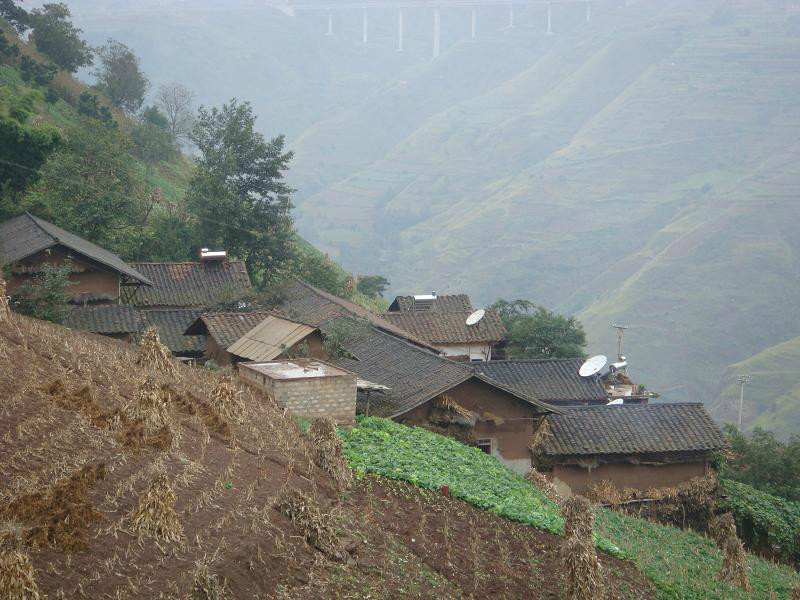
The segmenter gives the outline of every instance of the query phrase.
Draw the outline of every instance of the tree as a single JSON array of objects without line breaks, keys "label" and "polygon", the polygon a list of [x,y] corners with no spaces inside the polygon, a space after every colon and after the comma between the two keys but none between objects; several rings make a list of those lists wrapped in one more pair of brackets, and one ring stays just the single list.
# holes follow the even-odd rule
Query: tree
[{"label": "tree", "polygon": [[15,0],[0,0],[0,16],[10,24],[18,33],[22,33],[27,29],[29,17],[28,13],[22,8],[16,5]]},{"label": "tree", "polygon": [[368,275],[359,277],[357,285],[357,290],[368,297],[375,298],[380,298],[388,287],[390,282],[385,277],[378,275]]},{"label": "tree", "polygon": [[114,105],[131,114],[139,110],[143,104],[145,95],[149,86],[149,82],[141,70],[139,58],[125,45],[110,38],[106,45],[99,50],[98,55],[101,63],[94,73],[97,78],[97,87],[105,93]]},{"label": "tree", "polygon": [[33,29],[33,36],[37,49],[50,58],[53,62],[66,71],[74,73],[81,67],[91,65],[93,58],[93,50],[80,36],[82,30],[75,28],[69,19],[71,15],[66,4],[60,3],[43,4],[43,8],[34,10],[30,14],[28,20]]},{"label": "tree", "polygon": [[568,318],[550,311],[543,307],[539,307],[526,300],[507,301],[500,299],[489,307],[497,312],[509,333],[508,353],[515,358],[556,358],[583,357],[586,344],[586,338],[582,324],[573,317]]},{"label": "tree", "polygon": [[44,86],[50,83],[58,72],[57,66],[50,64],[42,64],[34,60],[27,56],[22,56],[19,63],[19,73],[21,78],[24,82],[38,86]]},{"label": "tree", "polygon": [[741,432],[733,425],[726,424],[724,430],[730,442],[730,458],[721,465],[721,476],[750,485],[762,491],[794,501],[800,501],[800,435],[794,434],[785,442],[777,439],[773,433],[757,427],[748,435]]},{"label": "tree", "polygon": [[94,123],[86,120],[67,132],[65,144],[50,156],[41,170],[40,179],[24,200],[25,209],[116,253],[126,256],[135,255],[148,231],[143,230],[152,205],[150,194],[143,186],[136,171],[135,161],[130,154],[130,141],[115,128],[99,127]]},{"label": "tree", "polygon": [[166,117],[169,124],[169,128],[174,138],[180,142],[188,140],[192,130],[194,120],[193,107],[195,97],[193,92],[180,84],[172,83],[160,86],[156,98],[156,103]]},{"label": "tree", "polygon": [[87,91],[83,91],[79,98],[77,109],[79,113],[88,117],[98,120],[111,127],[116,127],[117,125],[113,118],[111,111],[108,107],[100,104],[97,95]]},{"label": "tree", "polygon": [[135,149],[135,154],[144,161],[149,172],[152,166],[159,162],[169,160],[177,156],[178,150],[174,138],[168,128],[168,123],[165,117],[154,107],[150,107],[144,110],[139,121],[131,131],[131,136]]},{"label": "tree", "polygon": [[257,282],[263,281],[270,271],[284,264],[291,255],[293,234],[290,195],[292,191],[284,182],[283,175],[292,157],[292,152],[284,152],[284,139],[282,135],[267,142],[255,129],[255,119],[250,104],[233,99],[220,109],[207,110],[201,106],[191,138],[200,151],[196,170],[187,194],[187,205],[197,220],[197,237],[198,245],[225,249],[244,260],[250,274]]},{"label": "tree", "polygon": [[68,301],[65,291],[68,286],[73,285],[69,278],[71,271],[70,264],[62,265],[43,264],[41,272],[34,275],[32,279],[15,288],[11,294],[11,303],[15,311],[38,319],[61,323],[65,320],[69,310]]}]

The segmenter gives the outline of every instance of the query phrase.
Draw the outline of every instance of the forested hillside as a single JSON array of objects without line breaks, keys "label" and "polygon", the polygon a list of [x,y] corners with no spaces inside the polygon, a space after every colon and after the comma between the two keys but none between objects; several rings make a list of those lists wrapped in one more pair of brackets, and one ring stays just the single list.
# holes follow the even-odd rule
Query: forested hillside
[{"label": "forested hillside", "polygon": [[[326,13],[299,13],[294,17],[249,2],[232,2],[224,13],[209,4],[74,1],[76,21],[96,45],[112,34],[135,48],[156,83],[177,79],[198,92],[198,101],[214,105],[231,95],[252,98],[265,132],[284,131],[295,155],[288,178],[296,189],[298,231],[350,270],[386,274],[394,291],[466,291],[479,303],[520,296],[584,320],[593,352],[614,353],[610,320],[631,324],[626,340],[633,375],[670,400],[704,400],[719,418],[730,418],[737,399],[728,382],[743,360],[800,335],[798,213],[793,202],[798,181],[797,151],[800,21],[790,2],[671,1],[597,2],[587,23],[583,5],[553,5],[553,35],[545,35],[545,7],[517,7],[512,29],[505,8],[479,9],[476,40],[470,39],[468,9],[442,9],[442,55],[431,60],[431,11],[407,11],[405,52],[396,52],[397,13],[387,9],[370,10],[370,38],[361,46],[361,11],[334,11],[334,36],[325,36]],[[775,412],[772,402],[791,393],[770,375],[770,391],[756,398],[756,383],[745,413],[747,422],[788,430],[799,411]]]}]

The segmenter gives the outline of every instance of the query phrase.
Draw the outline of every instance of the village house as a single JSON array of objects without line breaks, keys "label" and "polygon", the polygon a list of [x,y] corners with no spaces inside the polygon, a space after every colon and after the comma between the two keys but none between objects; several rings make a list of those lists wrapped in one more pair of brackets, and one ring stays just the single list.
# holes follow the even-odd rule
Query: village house
[{"label": "village house", "polygon": [[397,326],[412,333],[436,347],[445,355],[459,360],[476,361],[490,360],[494,352],[505,345],[507,332],[497,313],[491,310],[486,310],[481,318],[473,323],[467,321],[474,312],[469,296],[465,294],[439,296],[433,291],[431,294],[410,296],[397,296],[382,317]]},{"label": "village house", "polygon": [[243,361],[268,361],[281,356],[296,357],[325,358],[322,336],[318,328],[289,319],[272,311],[255,311],[251,312],[202,313],[185,331],[186,336],[196,336],[204,339],[204,355],[222,366],[228,366]]},{"label": "village house", "polygon": [[580,358],[552,358],[550,359],[528,359],[488,361],[474,364],[475,369],[487,377],[529,396],[557,406],[604,405],[608,403],[609,397],[601,379],[595,376],[583,377],[578,372],[585,359]]},{"label": "village house", "polygon": [[356,394],[357,376],[351,372],[316,359],[301,358],[292,360],[260,361],[239,363],[238,370],[240,379],[251,386],[264,391],[280,406],[286,409],[293,415],[308,418],[328,417],[340,424],[354,423],[356,411]]},{"label": "village house", "polygon": [[727,446],[726,438],[700,403],[677,403],[673,404],[628,404],[565,408],[561,414],[548,415],[546,429],[533,449],[535,467],[546,473],[562,494],[583,493],[595,482],[607,479],[620,489],[628,487],[643,490],[653,487],[668,487],[708,473],[715,453]]},{"label": "village house", "polygon": [[[531,441],[545,416],[561,410],[502,385],[484,376],[467,363],[455,362],[418,347],[404,339],[367,325],[352,332],[345,345],[345,352],[333,363],[357,374],[361,381],[358,394],[358,413],[367,415],[386,417],[411,425],[423,426],[475,446],[492,455],[517,472],[524,473],[531,467]],[[334,322],[322,326],[323,332],[338,325]]]}]

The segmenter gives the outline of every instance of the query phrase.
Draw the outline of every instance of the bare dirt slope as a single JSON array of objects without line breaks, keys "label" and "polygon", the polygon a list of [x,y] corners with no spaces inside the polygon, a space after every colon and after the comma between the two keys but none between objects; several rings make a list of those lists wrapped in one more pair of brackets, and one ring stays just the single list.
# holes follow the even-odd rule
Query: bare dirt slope
[{"label": "bare dirt slope", "polygon": [[[559,539],[415,488],[370,478],[341,493],[331,476],[314,464],[314,449],[292,420],[266,398],[204,370],[190,369],[165,361],[136,365],[137,352],[123,344],[16,316],[0,319],[0,556],[29,556],[41,598],[230,598],[460,598],[478,596],[548,598],[556,595]],[[630,564],[604,558],[619,588],[629,597],[648,597],[647,584]]]}]

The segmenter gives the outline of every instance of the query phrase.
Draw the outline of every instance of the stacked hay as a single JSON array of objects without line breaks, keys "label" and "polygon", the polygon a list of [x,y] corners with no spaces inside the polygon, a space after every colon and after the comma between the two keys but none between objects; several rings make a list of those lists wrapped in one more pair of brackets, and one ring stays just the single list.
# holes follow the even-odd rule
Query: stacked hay
[{"label": "stacked hay", "polygon": [[231,377],[227,376],[220,379],[210,393],[210,405],[217,413],[228,419],[238,422],[242,417],[244,410],[244,403],[242,397],[242,392],[234,383]]},{"label": "stacked hay", "polygon": [[562,581],[563,597],[567,600],[597,600],[605,597],[604,577],[601,564],[598,560],[592,534],[594,517],[589,502],[580,496],[573,496],[565,501],[562,507],[562,512],[564,519],[564,539],[560,551],[563,566]]},{"label": "stacked hay", "polygon": [[165,541],[172,542],[180,541],[183,534],[182,526],[175,510],[176,496],[165,475],[159,475],[152,482],[145,494],[140,497],[137,509],[130,515],[131,521],[136,530],[147,533]]},{"label": "stacked hay", "polygon": [[154,377],[148,375],[137,390],[134,398],[125,405],[124,412],[126,418],[132,421],[139,421],[143,424],[145,433],[151,435],[171,426],[171,416],[169,410],[169,397],[164,394],[162,389]]},{"label": "stacked hay", "polygon": [[792,590],[791,600],[800,600],[800,583],[798,583]]},{"label": "stacked hay", "polygon": [[553,484],[546,476],[534,468],[531,468],[526,475],[525,478],[537,488],[544,493],[546,497],[556,504],[560,505],[563,499],[562,498]]},{"label": "stacked hay", "polygon": [[709,525],[709,531],[723,553],[723,563],[718,576],[720,580],[726,582],[747,592],[751,591],[749,581],[746,555],[742,542],[737,538],[735,521],[731,513],[726,513],[714,519]]},{"label": "stacked hay", "polygon": [[353,482],[352,473],[343,455],[342,443],[337,433],[334,421],[329,418],[317,418],[312,423],[309,430],[309,434],[313,447],[313,459],[316,464],[331,476],[339,489],[346,489],[352,486]]},{"label": "stacked hay", "polygon": [[169,349],[161,343],[156,327],[149,327],[142,336],[136,360],[136,365],[154,370],[167,376],[176,376],[176,367]]},{"label": "stacked hay", "polygon": [[226,597],[225,583],[215,574],[209,572],[207,565],[200,565],[194,573],[194,581],[190,600],[224,600]]},{"label": "stacked hay", "polygon": [[33,567],[28,556],[18,551],[13,550],[9,551],[0,551],[0,597],[4,600],[39,600],[43,598],[34,577]]},{"label": "stacked hay", "polygon": [[2,272],[0,272],[0,322],[4,322],[10,320],[11,312],[9,304],[8,297],[6,294],[6,283],[3,277]]},{"label": "stacked hay", "polygon": [[274,507],[288,517],[302,532],[307,543],[316,548],[332,559],[343,561],[347,561],[347,553],[339,539],[336,531],[334,517],[329,513],[322,513],[316,503],[300,490],[295,489],[284,492]]}]

